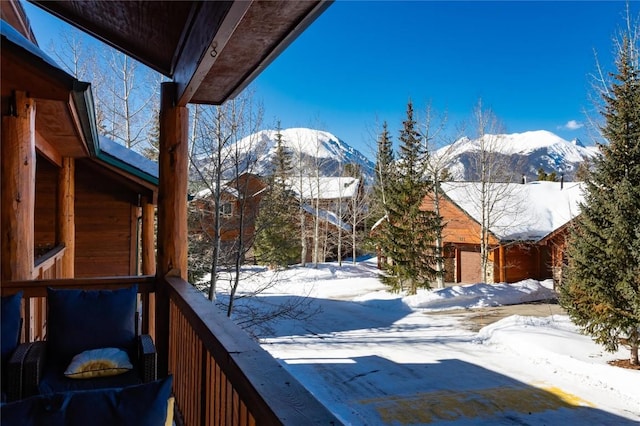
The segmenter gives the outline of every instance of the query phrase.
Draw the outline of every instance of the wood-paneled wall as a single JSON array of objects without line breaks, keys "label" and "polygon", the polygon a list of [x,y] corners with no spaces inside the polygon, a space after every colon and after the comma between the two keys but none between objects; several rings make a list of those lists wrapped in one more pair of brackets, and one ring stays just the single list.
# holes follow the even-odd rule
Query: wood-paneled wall
[{"label": "wood-paneled wall", "polygon": [[77,278],[92,277],[136,275],[135,264],[136,254],[135,250],[137,236],[135,230],[136,218],[132,211],[137,206],[137,194],[96,173],[94,169],[79,161],[76,167],[76,196],[75,200],[76,244],[75,274]]}]

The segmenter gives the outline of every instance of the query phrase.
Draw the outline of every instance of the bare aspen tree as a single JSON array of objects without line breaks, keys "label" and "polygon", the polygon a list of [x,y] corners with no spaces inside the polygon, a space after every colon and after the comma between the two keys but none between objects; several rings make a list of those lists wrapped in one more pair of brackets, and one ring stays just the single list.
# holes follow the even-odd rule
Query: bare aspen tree
[{"label": "bare aspen tree", "polygon": [[[511,224],[503,222],[505,218],[517,216],[517,210],[524,208],[515,197],[512,182],[516,182],[520,174],[517,170],[517,165],[512,164],[509,158],[500,152],[500,148],[503,143],[503,126],[491,110],[483,108],[481,99],[474,110],[473,116],[477,131],[478,144],[477,151],[472,161],[475,184],[468,187],[470,191],[469,196],[474,200],[480,213],[480,239],[481,273],[483,282],[488,282],[489,264],[488,260],[491,246],[492,229],[497,232],[496,228],[499,222],[503,228],[508,228]],[[510,206],[506,210],[504,206]]]},{"label": "bare aspen tree", "polygon": [[[255,222],[255,210],[257,206],[252,203],[253,197],[251,190],[249,175],[255,172],[258,164],[258,158],[266,154],[266,145],[254,137],[262,123],[262,107],[258,105],[254,108],[251,95],[246,95],[238,102],[234,102],[232,106],[232,122],[235,123],[232,128],[234,142],[231,154],[233,168],[233,188],[239,197],[237,212],[234,212],[234,225],[237,231],[236,239],[233,245],[232,256],[232,279],[226,316],[231,317],[238,288],[240,284],[241,268],[247,253],[251,248],[253,241],[248,238],[247,229],[249,222]],[[244,139],[245,144],[241,147],[238,140],[240,134],[251,134],[248,138]]]},{"label": "bare aspen tree", "polygon": [[[337,214],[340,221],[338,224],[337,250],[338,264],[342,266],[342,222],[344,214],[343,213],[343,194],[344,186],[342,183],[342,179],[340,179],[338,186],[338,208]],[[342,161],[340,159],[339,166],[339,176],[343,176],[344,173]]]},{"label": "bare aspen tree", "polygon": [[136,62],[124,54],[112,50],[108,55],[108,59],[102,75],[103,82],[96,91],[98,103],[103,110],[102,123],[102,129],[106,136],[122,144],[128,148],[132,148],[146,141],[146,129],[154,124],[152,114],[154,103],[158,99],[157,92],[160,86],[158,77],[152,77],[151,72],[143,68]]},{"label": "bare aspen tree", "polygon": [[320,211],[320,199],[322,191],[320,183],[320,164],[321,162],[319,154],[320,148],[320,143],[318,133],[316,132],[315,148],[316,154],[313,161],[314,165],[313,170],[315,181],[315,191],[311,192],[315,195],[314,199],[315,205],[315,214],[313,215],[314,225],[314,229],[313,240],[314,244],[313,255],[313,263],[314,267],[318,267],[319,259],[320,219],[319,215]]},{"label": "bare aspen tree", "polygon": [[[203,225],[201,230],[205,239],[210,243],[211,251],[210,268],[208,268],[211,274],[209,286],[208,297],[211,301],[215,300],[221,250],[221,230],[222,186],[223,176],[229,166],[227,160],[228,152],[227,148],[230,143],[233,134],[232,130],[233,124],[230,119],[230,107],[228,103],[221,106],[209,107],[202,107],[198,115],[198,120],[194,123],[197,127],[196,143],[192,150],[191,164],[197,188],[205,192],[206,202],[202,204],[211,207],[203,216]],[[208,224],[209,219],[213,224]]]},{"label": "bare aspen tree", "polygon": [[92,51],[84,43],[78,32],[74,30],[68,31],[60,31],[57,38],[57,44],[51,43],[49,49],[56,60],[63,68],[77,79],[85,81],[93,81],[96,65],[96,58]]},{"label": "bare aspen tree", "polygon": [[[438,115],[429,103],[425,110],[421,132],[422,139],[425,145],[425,151],[430,152],[425,165],[428,177],[432,182],[432,187],[431,196],[433,204],[433,210],[437,218],[441,221],[440,207],[442,196],[442,190],[441,183],[446,174],[447,166],[450,162],[452,158],[452,154],[455,148],[455,144],[450,144],[444,151],[436,152],[437,144],[445,139],[444,132],[446,124],[446,117]],[[445,272],[443,238],[443,231],[444,225],[442,222],[435,232],[435,244],[434,251],[436,263],[435,267],[436,271],[436,288],[445,288]]]},{"label": "bare aspen tree", "polygon": [[348,185],[350,190],[353,194],[351,198],[347,200],[347,220],[351,228],[350,237],[351,241],[352,261],[353,265],[357,263],[358,246],[360,245],[362,238],[363,225],[370,211],[368,195],[365,191],[364,186],[364,180],[359,165],[348,164],[346,168],[346,175],[355,178]]}]

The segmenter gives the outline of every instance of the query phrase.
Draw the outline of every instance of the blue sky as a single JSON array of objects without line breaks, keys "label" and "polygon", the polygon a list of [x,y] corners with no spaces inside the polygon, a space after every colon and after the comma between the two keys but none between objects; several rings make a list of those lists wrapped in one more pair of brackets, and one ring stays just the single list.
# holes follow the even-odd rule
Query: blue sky
[{"label": "blue sky", "polygon": [[[586,123],[585,109],[592,109],[590,76],[595,70],[595,48],[601,61],[612,70],[612,36],[624,22],[625,2],[430,2],[342,1],[338,0],[256,80],[256,85],[264,97],[267,114],[280,118],[284,127],[314,125],[317,121],[325,129],[367,153],[376,121],[387,120],[392,129],[397,129],[404,118],[407,100],[411,98],[417,111],[424,110],[429,102],[436,111],[447,112],[450,128],[468,120],[479,99],[495,113],[509,133],[543,129],[551,131],[569,140],[579,136],[586,143],[590,142],[586,127],[572,130],[565,127],[568,122]],[[640,2],[631,2],[633,16],[638,16]]]},{"label": "blue sky", "polygon": [[[480,99],[504,124],[504,130],[509,133],[543,129],[551,131],[568,140],[578,137],[587,145],[592,142],[587,126],[576,129],[567,128],[567,123],[586,124],[585,110],[592,110],[590,74],[596,70],[594,50],[607,70],[613,70],[613,36],[624,23],[625,1],[522,2],[518,1],[473,2],[397,1],[353,1],[337,0],[253,82],[253,86],[265,109],[265,127],[273,127],[278,119],[283,127],[311,127],[327,130],[373,159],[373,141],[380,122],[387,120],[395,139],[405,115],[407,100],[412,99],[416,111],[421,113],[429,103],[435,111],[448,116],[449,132],[452,136],[464,122],[470,122],[473,109]],[[42,18],[31,13],[33,6],[27,9],[41,46],[48,46],[53,24],[46,24],[48,32],[39,32]],[[639,17],[640,1],[630,1],[632,16]],[[467,124],[467,134],[473,135],[472,125]]]}]

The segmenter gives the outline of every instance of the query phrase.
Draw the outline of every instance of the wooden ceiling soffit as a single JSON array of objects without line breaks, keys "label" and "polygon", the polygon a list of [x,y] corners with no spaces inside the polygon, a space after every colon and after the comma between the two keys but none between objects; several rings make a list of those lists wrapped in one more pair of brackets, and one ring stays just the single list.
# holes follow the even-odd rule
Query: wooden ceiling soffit
[{"label": "wooden ceiling soffit", "polygon": [[180,98],[180,103],[186,102],[209,104],[220,104],[238,94],[254,79],[330,5],[332,1],[277,1],[273,0],[261,1],[256,0],[249,2],[235,2],[246,3],[244,8],[234,5],[212,42],[197,72],[197,84],[189,84],[197,91],[192,95],[186,89]]},{"label": "wooden ceiling soffit", "polygon": [[[185,39],[185,31],[194,16],[194,11],[200,2],[185,1],[112,0],[108,1],[68,0],[29,0],[34,4],[52,14],[168,77],[172,77],[176,50],[180,50],[180,45]],[[206,3],[227,3],[225,2],[211,1]]]}]

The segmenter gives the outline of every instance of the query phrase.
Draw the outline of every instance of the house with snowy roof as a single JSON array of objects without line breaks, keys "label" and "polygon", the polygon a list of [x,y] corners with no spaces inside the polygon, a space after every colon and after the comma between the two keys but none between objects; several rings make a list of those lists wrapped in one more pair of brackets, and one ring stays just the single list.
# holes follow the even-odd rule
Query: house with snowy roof
[{"label": "house with snowy roof", "polygon": [[[294,195],[302,205],[302,210],[307,214],[306,231],[308,241],[307,246],[311,248],[315,247],[313,240],[315,233],[315,221],[319,221],[318,246],[320,262],[337,258],[337,240],[342,239],[342,253],[351,253],[351,239],[345,236],[352,234],[352,226],[348,222],[348,218],[363,190],[360,179],[353,177],[328,177],[298,176],[290,179],[289,184]],[[313,257],[312,250],[308,250],[307,261],[312,261]]]},{"label": "house with snowy roof", "polygon": [[[528,278],[540,280],[553,278],[558,282],[564,258],[564,251],[570,223],[580,212],[580,204],[583,200],[582,184],[576,182],[566,183],[543,181],[537,181],[526,184],[508,183],[491,183],[489,198],[491,207],[483,209],[481,200],[481,184],[477,182],[443,182],[439,206],[444,225],[443,234],[445,257],[446,281],[460,283],[473,283],[482,281],[480,247],[481,225],[483,221],[483,210],[488,213],[489,245],[487,282],[516,282]],[[424,198],[421,209],[434,210],[434,195],[430,194]]]},{"label": "house with snowy roof", "polygon": [[[294,177],[288,181],[293,195],[301,202],[302,210],[308,217],[306,221],[307,235],[314,236],[314,218],[319,219],[321,232],[319,246],[323,248],[322,260],[330,256],[331,246],[340,231],[345,235],[351,232],[351,225],[344,220],[354,199],[362,190],[359,179],[350,177]],[[260,203],[267,187],[265,180],[259,176],[251,173],[243,173],[238,178],[222,183],[220,189],[220,203],[219,208],[221,244],[223,253],[232,248],[240,235],[241,221],[242,216],[242,230],[243,240],[247,246],[251,246],[255,233],[255,221],[259,213]],[[197,212],[198,220],[190,222],[190,229],[192,236],[202,238],[213,234],[215,222],[215,207],[212,188],[207,188],[198,192],[193,196],[191,204]],[[310,249],[307,260],[311,262],[312,254]],[[309,247],[314,246],[310,236]]]},{"label": "house with snowy roof", "polygon": [[[241,232],[246,246],[251,246],[255,233],[255,221],[257,217],[261,200],[267,185],[261,177],[251,173],[244,173],[236,178],[220,183],[220,202],[218,206],[220,222],[220,236],[222,253],[230,253]],[[193,213],[189,226],[190,238],[211,238],[214,234],[216,206],[214,193],[216,187],[208,187],[194,194],[190,203]]]}]

